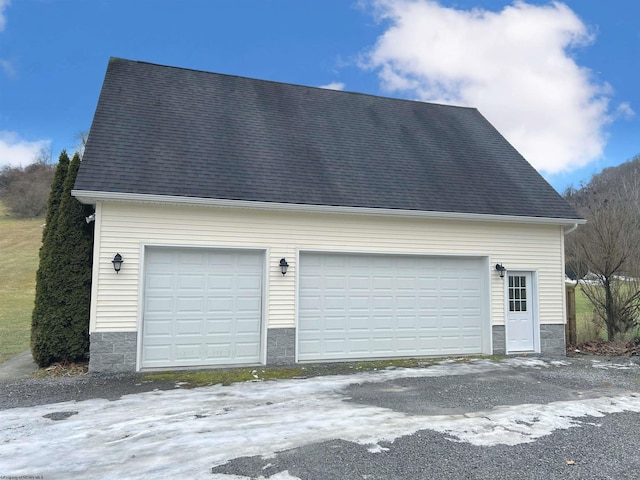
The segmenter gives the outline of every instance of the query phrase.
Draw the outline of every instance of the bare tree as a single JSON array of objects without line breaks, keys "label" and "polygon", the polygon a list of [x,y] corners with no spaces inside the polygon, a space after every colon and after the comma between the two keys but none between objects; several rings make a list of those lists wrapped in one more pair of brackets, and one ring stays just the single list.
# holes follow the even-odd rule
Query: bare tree
[{"label": "bare tree", "polygon": [[577,195],[572,195],[568,200],[588,219],[586,224],[567,237],[567,263],[569,268],[576,272],[585,295],[593,306],[596,316],[606,324],[608,340],[613,340],[628,333],[637,325],[640,312],[640,210],[631,197],[621,193],[625,190],[621,188],[616,192],[608,188],[604,190],[596,177]]},{"label": "bare tree", "polygon": [[39,150],[35,155],[33,159],[33,164],[44,165],[51,165],[53,162],[53,155],[51,146],[42,146]]},{"label": "bare tree", "polygon": [[77,151],[81,159],[82,158],[87,141],[89,132],[85,130],[83,131],[79,131],[76,135],[75,137],[77,141],[76,150]]}]

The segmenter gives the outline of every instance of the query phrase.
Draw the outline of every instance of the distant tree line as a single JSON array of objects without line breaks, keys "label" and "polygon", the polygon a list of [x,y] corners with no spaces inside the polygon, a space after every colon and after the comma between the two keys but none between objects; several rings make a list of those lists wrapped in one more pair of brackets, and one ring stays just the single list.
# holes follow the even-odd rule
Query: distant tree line
[{"label": "distant tree line", "polygon": [[[35,154],[32,164],[25,167],[19,167],[5,166],[0,169],[0,200],[4,206],[9,217],[22,219],[42,217],[46,214],[48,206],[48,200],[56,166],[53,162],[53,157],[51,147],[43,147]],[[81,160],[88,137],[88,132],[82,131],[75,136],[77,141],[76,150]]]},{"label": "distant tree line", "polygon": [[47,201],[54,174],[55,166],[45,162],[37,161],[26,167],[17,167],[5,166],[0,171],[0,198],[11,217],[16,218],[32,218],[44,216],[47,209]]}]

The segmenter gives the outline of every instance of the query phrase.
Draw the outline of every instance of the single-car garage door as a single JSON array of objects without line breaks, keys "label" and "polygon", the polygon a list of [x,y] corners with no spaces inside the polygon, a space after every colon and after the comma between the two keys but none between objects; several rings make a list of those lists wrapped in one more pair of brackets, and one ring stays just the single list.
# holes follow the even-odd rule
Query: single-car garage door
[{"label": "single-car garage door", "polygon": [[263,260],[263,252],[231,250],[213,250],[197,248],[148,248],[145,257],[145,278],[141,368],[208,366],[259,363],[261,347]]},{"label": "single-car garage door", "polygon": [[300,253],[300,269],[298,343],[298,360],[303,361],[482,353],[488,322],[485,311],[484,262],[481,258],[309,253]]}]

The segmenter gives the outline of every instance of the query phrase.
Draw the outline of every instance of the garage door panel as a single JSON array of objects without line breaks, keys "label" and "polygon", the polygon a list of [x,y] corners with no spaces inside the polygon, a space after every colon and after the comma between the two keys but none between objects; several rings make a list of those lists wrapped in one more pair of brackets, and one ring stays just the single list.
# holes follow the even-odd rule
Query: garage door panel
[{"label": "garage door panel", "polygon": [[394,349],[394,336],[382,336],[378,335],[371,339],[367,337],[368,338],[361,339],[363,347],[363,351],[369,351],[371,347],[367,344],[371,340],[375,346],[376,351],[385,352],[392,352]]},{"label": "garage door panel", "polygon": [[394,298],[396,310],[403,310],[413,311],[418,308],[418,298],[414,295],[408,295],[403,291],[402,293]]},{"label": "garage door panel", "polygon": [[416,331],[420,329],[418,324],[418,320],[414,315],[409,316],[405,315],[396,315],[396,329],[400,331],[405,330],[409,330]]},{"label": "garage door panel", "polygon": [[480,339],[481,338],[477,335],[463,335],[462,338],[462,344],[466,349],[470,349],[474,348],[474,347]]},{"label": "garage door panel", "polygon": [[194,361],[200,359],[202,355],[201,346],[190,343],[181,344],[180,342],[175,345],[175,353],[176,359],[178,359],[190,361]]},{"label": "garage door panel", "polygon": [[349,290],[356,292],[359,290],[364,291],[368,293],[370,292],[370,276],[365,276],[354,274],[356,275],[351,276],[347,279],[347,283]]},{"label": "garage door panel", "polygon": [[481,307],[481,303],[478,297],[479,295],[478,296],[474,296],[467,294],[465,294],[465,295],[461,297],[461,304],[464,309],[478,309],[478,311]]},{"label": "garage door panel", "polygon": [[263,254],[259,252],[224,250],[154,248],[150,248],[145,255],[145,290],[141,364],[142,368],[211,365],[231,365],[241,363],[259,363],[261,341]]},{"label": "garage door panel", "polygon": [[[349,338],[346,343],[347,351],[352,354],[363,354],[367,355],[370,349],[371,340],[368,336],[361,338]],[[387,343],[381,338],[382,345],[385,345]]]},{"label": "garage door panel", "polygon": [[147,282],[148,288],[154,291],[167,290],[174,290],[174,283],[173,285],[174,278],[172,275],[160,273],[155,273],[147,275]]},{"label": "garage door panel", "polygon": [[343,317],[336,318],[334,317],[327,317],[324,323],[324,331],[328,333],[335,332],[346,332],[346,319]]},{"label": "garage door panel", "polygon": [[418,351],[417,344],[418,337],[414,336],[406,337],[401,336],[397,338],[395,343],[397,351],[406,354],[416,354]]},{"label": "garage door panel", "polygon": [[233,276],[227,275],[215,274],[217,275],[208,275],[208,290],[215,290],[219,292],[226,292],[230,294],[234,291],[234,287]]},{"label": "garage door panel", "polygon": [[149,337],[156,336],[164,336],[166,337],[171,335],[172,331],[172,321],[164,321],[160,320],[151,323],[147,329],[147,334]]},{"label": "garage door panel", "polygon": [[339,339],[335,339],[327,338],[324,343],[324,353],[331,355],[332,354],[340,354],[345,351],[347,343],[345,339],[341,338]]},{"label": "garage door panel", "polygon": [[368,311],[370,303],[370,296],[363,296],[355,294],[350,295],[352,296],[347,296],[346,301],[347,305],[350,312],[354,312],[359,309],[364,311]]},{"label": "garage door panel", "polygon": [[[379,255],[316,254],[305,253],[300,255],[300,289],[299,294],[298,359],[305,360],[340,359],[416,355],[431,355],[455,353],[478,353],[482,352],[483,298],[483,260],[471,258],[445,258]],[[334,337],[343,324],[345,328],[342,334],[346,343]],[[344,285],[343,290],[325,288],[330,283]],[[468,338],[463,341],[461,333],[463,329]],[[341,267],[339,273],[332,269],[337,266]]]},{"label": "garage door panel", "polygon": [[257,288],[261,286],[262,281],[261,277],[257,277],[255,272],[247,272],[234,276],[237,283],[236,288],[241,290],[244,289],[252,291]]},{"label": "garage door panel", "polygon": [[227,334],[232,330],[233,323],[229,318],[216,319],[208,318],[206,322],[206,334],[219,336]]},{"label": "garage door panel", "polygon": [[257,325],[253,318],[237,318],[234,324],[235,326],[235,332],[238,336],[243,335],[248,335],[254,338],[257,329],[259,325]]},{"label": "garage door panel", "polygon": [[177,337],[194,336],[199,337],[203,334],[202,330],[203,325],[202,319],[197,319],[191,318],[189,319],[177,319],[174,324],[175,326],[175,336]]},{"label": "garage door panel", "polygon": [[145,311],[148,315],[159,314],[170,314],[175,311],[175,299],[172,297],[154,295],[146,298],[145,305]]},{"label": "garage door panel", "polygon": [[371,321],[369,317],[352,313],[350,316],[346,317],[343,321],[345,325],[345,329],[350,332],[369,331]]},{"label": "garage door panel", "polygon": [[261,311],[262,299],[254,295],[250,296],[246,290],[234,298],[235,311],[239,313],[246,313],[257,314]]},{"label": "garage door panel", "polygon": [[433,276],[429,276],[417,275],[416,280],[416,284],[418,288],[422,293],[423,295],[429,292],[433,292],[437,294],[439,286],[439,279]]},{"label": "garage door panel", "polygon": [[445,277],[440,277],[439,288],[440,292],[445,292],[449,291],[458,293],[460,289],[460,279],[456,277],[451,278]]},{"label": "garage door panel", "polygon": [[198,274],[179,274],[177,277],[178,280],[177,285],[178,291],[189,290],[205,291],[206,287],[206,276],[202,273]]},{"label": "garage door panel", "polygon": [[234,297],[221,295],[219,297],[211,298],[212,297],[207,298],[207,313],[213,314],[219,312],[231,312],[233,309],[234,301]]},{"label": "garage door panel", "polygon": [[171,349],[166,345],[147,345],[145,349],[145,353],[149,362],[162,362],[166,358],[171,356]]},{"label": "garage door panel", "polygon": [[299,340],[298,343],[299,348],[303,349],[304,351],[312,353],[315,356],[319,357],[323,353],[321,352],[322,342],[319,340]]},{"label": "garage door panel", "polygon": [[226,360],[232,356],[231,349],[229,343],[219,342],[221,343],[210,343],[205,346],[205,351],[206,359],[210,360],[214,363],[219,363]]},{"label": "garage door panel", "polygon": [[301,298],[299,303],[301,308],[308,312],[311,317],[315,313],[317,316],[322,309],[322,299],[318,296],[316,297],[312,296],[308,296],[304,298]]},{"label": "garage door panel", "polygon": [[205,298],[201,296],[202,297],[177,297],[175,300],[175,305],[176,311],[185,313],[188,312],[202,312],[205,304]]},{"label": "garage door panel", "polygon": [[148,268],[158,267],[164,265],[173,265],[174,261],[174,252],[170,250],[162,250],[164,251],[157,250],[152,257],[147,258],[147,264]]},{"label": "garage door panel", "polygon": [[394,330],[394,321],[393,317],[386,314],[381,315],[375,315],[369,319],[369,329],[372,333],[379,332],[388,332]]},{"label": "garage door panel", "polygon": [[208,266],[213,267],[231,267],[240,262],[240,258],[236,257],[229,256],[227,251],[221,250],[219,251],[208,251],[206,259]]}]

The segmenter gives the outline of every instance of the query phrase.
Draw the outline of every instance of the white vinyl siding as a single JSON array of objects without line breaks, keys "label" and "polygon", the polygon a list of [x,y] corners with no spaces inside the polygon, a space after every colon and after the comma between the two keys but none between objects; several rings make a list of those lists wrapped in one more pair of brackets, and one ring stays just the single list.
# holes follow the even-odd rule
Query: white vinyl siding
[{"label": "white vinyl siding", "polygon": [[[365,215],[309,213],[209,207],[198,207],[116,202],[97,202],[96,251],[94,257],[94,295],[92,299],[91,332],[137,331],[140,319],[141,278],[142,272],[140,262],[146,245],[192,246],[244,248],[267,251],[266,310],[267,328],[296,327],[296,296],[297,258],[300,251],[322,251],[489,257],[491,319],[493,324],[504,324],[504,283],[493,269],[496,263],[502,263],[508,270],[537,271],[540,323],[564,324],[562,227],[558,225],[545,225],[459,220],[444,220]],[[115,253],[120,253],[125,260],[120,274],[115,274],[111,261]],[[282,276],[278,263],[284,256],[290,265],[287,276]]]}]

